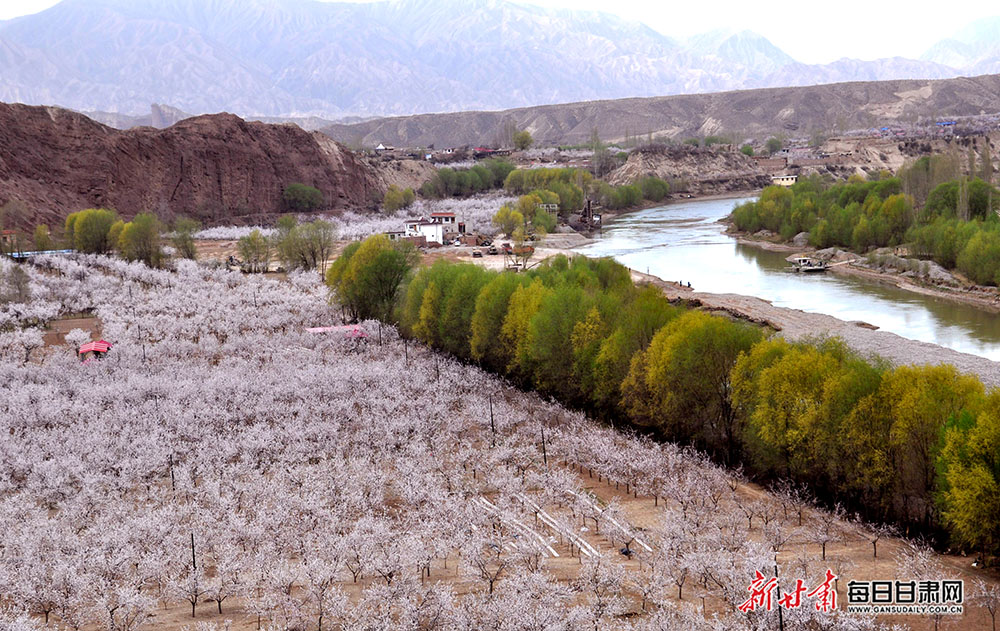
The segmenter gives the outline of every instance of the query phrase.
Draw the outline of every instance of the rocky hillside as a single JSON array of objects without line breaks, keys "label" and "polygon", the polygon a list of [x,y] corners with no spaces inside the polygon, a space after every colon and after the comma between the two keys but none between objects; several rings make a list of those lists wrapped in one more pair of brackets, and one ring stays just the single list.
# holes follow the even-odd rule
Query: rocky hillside
[{"label": "rocky hillside", "polygon": [[607,180],[614,185],[628,184],[646,176],[655,176],[671,182],[675,192],[688,192],[703,195],[760,189],[770,184],[770,175],[758,167],[752,159],[739,152],[696,148],[686,145],[669,147],[654,145],[631,153],[625,164],[611,174]]},{"label": "rocky hillside", "polygon": [[144,128],[121,131],[99,124],[83,115],[63,109],[0,104],[0,205],[17,199],[29,209],[18,222],[28,225],[40,222],[58,223],[66,214],[83,208],[99,206],[113,208],[125,217],[152,210],[164,219],[183,214],[212,223],[245,221],[278,211],[284,186],[298,181],[321,189],[329,208],[374,207],[388,185],[402,176],[377,164],[366,162],[325,135],[307,132],[296,126],[248,122],[229,114],[193,117],[163,130]]},{"label": "rocky hillside", "polygon": [[349,125],[334,125],[322,129],[336,140],[374,146],[381,142],[401,146],[454,146],[492,142],[509,123],[528,130],[543,144],[575,144],[587,142],[595,128],[605,140],[622,138],[627,134],[642,136],[653,134],[677,139],[727,132],[753,137],[782,132],[791,136],[808,137],[811,132],[863,128],[926,117],[979,115],[1000,110],[1000,74],[968,78],[863,82],[687,95],[586,102],[532,107],[493,112],[479,111],[382,118]]}]

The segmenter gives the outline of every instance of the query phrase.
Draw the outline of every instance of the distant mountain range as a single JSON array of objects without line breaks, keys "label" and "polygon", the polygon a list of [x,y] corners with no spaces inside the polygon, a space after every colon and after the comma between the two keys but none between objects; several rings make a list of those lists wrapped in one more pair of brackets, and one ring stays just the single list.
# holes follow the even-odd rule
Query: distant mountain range
[{"label": "distant mountain range", "polygon": [[645,26],[604,13],[547,9],[500,0],[397,0],[369,3],[323,3],[310,0],[65,0],[38,14],[0,23],[0,101],[58,105],[82,111],[99,111],[139,116],[149,113],[151,103],[163,103],[190,113],[229,111],[245,116],[378,116],[465,110],[483,110],[613,98],[697,93],[772,86],[796,86],[856,80],[931,79],[1000,71],[1000,18],[983,20],[931,48],[921,59],[842,60],[824,65],[801,64],[754,32],[712,32],[679,42]]},{"label": "distant mountain range", "polygon": [[603,140],[620,141],[625,137],[681,139],[728,133],[741,140],[781,133],[797,138],[808,138],[816,132],[828,133],[890,125],[933,121],[941,116],[984,117],[983,124],[995,126],[1000,104],[1000,74],[935,80],[890,80],[744,90],[739,91],[595,101],[538,106],[498,111],[473,111],[376,118],[364,122],[335,124],[319,129],[326,135],[352,146],[374,146],[380,142],[405,147],[431,146],[446,147],[495,142],[506,128],[527,129],[540,145],[571,145],[587,143],[596,129]]}]

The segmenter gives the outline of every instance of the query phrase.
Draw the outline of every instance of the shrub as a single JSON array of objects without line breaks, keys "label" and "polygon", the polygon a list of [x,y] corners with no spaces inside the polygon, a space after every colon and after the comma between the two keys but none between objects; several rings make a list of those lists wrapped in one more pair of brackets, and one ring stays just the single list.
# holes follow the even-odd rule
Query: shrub
[{"label": "shrub", "polygon": [[640,180],[638,184],[642,191],[643,198],[654,202],[662,201],[669,194],[670,188],[667,182],[659,178],[650,176]]},{"label": "shrub", "polygon": [[386,212],[394,212],[412,205],[415,200],[416,196],[412,188],[401,189],[393,184],[386,192],[383,201],[383,207]]},{"label": "shrub", "polygon": [[112,251],[116,244],[110,235],[112,227],[117,222],[117,217],[114,212],[106,209],[89,209],[70,214],[67,218],[65,229],[66,237],[75,249],[83,253],[106,254]]},{"label": "shrub", "polygon": [[513,141],[515,148],[519,151],[523,151],[528,149],[534,144],[534,140],[531,134],[526,130],[521,130],[514,134]]},{"label": "shrub", "polygon": [[300,183],[291,183],[285,187],[283,194],[283,199],[288,209],[297,212],[309,212],[321,208],[324,202],[322,192],[317,188]]},{"label": "shrub", "polygon": [[132,261],[140,261],[151,267],[158,267],[161,261],[162,253],[160,246],[160,223],[154,215],[147,213],[141,213],[122,227],[118,242],[118,248],[123,258]]},{"label": "shrub", "polygon": [[193,235],[200,230],[200,223],[195,220],[186,218],[178,218],[174,224],[174,235],[171,242],[181,257],[193,260],[196,258],[196,250]]}]

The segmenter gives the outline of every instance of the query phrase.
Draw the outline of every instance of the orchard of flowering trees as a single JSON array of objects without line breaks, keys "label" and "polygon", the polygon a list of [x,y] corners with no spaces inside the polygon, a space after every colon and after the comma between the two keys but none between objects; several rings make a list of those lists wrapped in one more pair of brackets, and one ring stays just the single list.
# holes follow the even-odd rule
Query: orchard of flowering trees
[{"label": "orchard of flowering trees", "polygon": [[[386,212],[376,215],[346,211],[338,215],[323,218],[334,226],[339,239],[361,239],[374,234],[401,230],[406,219],[420,216],[429,217],[432,212],[454,212],[466,225],[467,231],[491,235],[497,230],[492,224],[492,217],[502,205],[517,201],[514,197],[498,194],[466,198],[450,198],[438,200],[418,199],[408,207],[392,212]],[[255,230],[259,230],[263,236],[271,236],[277,233],[276,229],[253,226],[222,226],[209,228],[195,233],[194,238],[212,240],[236,240],[249,235]]]},{"label": "orchard of flowering trees", "polygon": [[[36,259],[29,269],[30,302],[5,304],[0,354],[0,628],[21,631],[42,629],[128,631],[189,623],[193,629],[342,630],[774,629],[780,612],[743,607],[755,572],[777,574],[785,591],[799,578],[813,584],[829,567],[841,577],[863,575],[843,550],[872,533],[835,515],[809,508],[799,490],[763,495],[690,449],[652,441],[599,424],[472,366],[399,338],[390,325],[366,321],[367,340],[310,333],[305,328],[338,323],[324,287],[314,275],[294,274],[281,283],[179,262],[174,273],[100,256]],[[59,314],[93,312],[114,349],[103,360],[80,363],[70,347],[41,347],[39,326]],[[880,629],[869,615],[820,611],[808,604],[781,612],[785,629]]]}]

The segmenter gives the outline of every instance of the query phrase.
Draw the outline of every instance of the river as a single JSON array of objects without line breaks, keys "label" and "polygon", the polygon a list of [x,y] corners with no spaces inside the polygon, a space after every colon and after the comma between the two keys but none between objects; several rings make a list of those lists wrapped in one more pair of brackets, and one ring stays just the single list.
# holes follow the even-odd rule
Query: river
[{"label": "river", "polygon": [[717,222],[743,200],[714,199],[681,202],[628,214],[609,221],[593,243],[576,250],[589,256],[609,256],[635,270],[652,274],[666,280],[690,283],[694,290],[711,293],[731,293],[760,297],[777,306],[830,315],[846,321],[863,321],[904,337],[927,342],[998,361],[1000,357],[1000,316],[968,305],[911,292],[868,278],[830,273],[805,275],[787,272],[786,253],[772,252],[741,244],[725,233],[725,226]]}]

